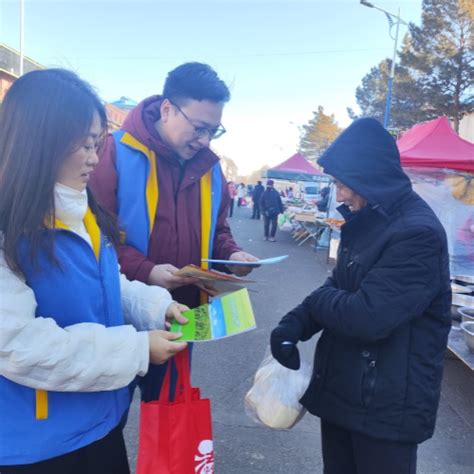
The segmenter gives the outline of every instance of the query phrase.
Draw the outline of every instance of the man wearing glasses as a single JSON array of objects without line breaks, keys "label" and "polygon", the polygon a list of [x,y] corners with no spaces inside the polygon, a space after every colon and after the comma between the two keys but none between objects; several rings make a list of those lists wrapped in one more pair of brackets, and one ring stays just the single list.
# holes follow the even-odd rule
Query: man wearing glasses
[{"label": "man wearing glasses", "polygon": [[[226,220],[229,207],[229,196],[225,179],[219,164],[219,157],[209,149],[210,141],[218,138],[226,132],[221,122],[224,104],[230,99],[229,89],[212,68],[202,63],[184,63],[168,73],[162,95],[147,98],[131,111],[120,130],[109,136],[101,153],[101,160],[91,180],[91,186],[102,205],[117,215],[123,236],[119,252],[121,271],[130,279],[164,287],[172,291],[174,299],[191,307],[195,307],[204,302],[205,297],[197,286],[198,280],[176,275],[177,270],[188,264],[201,266],[203,258],[246,261],[256,261],[255,257],[241,250],[234,240]],[[157,397],[156,371],[150,370],[146,376],[155,379],[152,390],[145,389],[141,391],[145,400]],[[252,268],[247,266],[234,266],[227,269],[240,276],[248,274]]]}]

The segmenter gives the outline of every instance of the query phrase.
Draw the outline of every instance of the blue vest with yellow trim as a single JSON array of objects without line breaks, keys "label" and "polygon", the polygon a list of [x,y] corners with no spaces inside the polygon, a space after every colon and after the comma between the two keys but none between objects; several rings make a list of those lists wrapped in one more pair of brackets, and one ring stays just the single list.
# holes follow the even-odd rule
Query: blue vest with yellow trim
[{"label": "blue vest with yellow trim", "polygon": [[[37,394],[35,390],[15,383],[0,375],[0,465],[29,464],[71,452],[102,438],[118,425],[129,404],[128,388],[99,392],[46,392],[47,414],[46,419],[37,419]],[[60,327],[81,323],[97,323],[108,327],[123,325],[117,257],[114,247],[100,235],[100,251],[97,259],[91,246],[79,236],[68,230],[49,230],[55,233],[55,255],[60,263],[60,268],[51,265],[43,251],[39,255],[40,270],[33,269],[29,261],[29,244],[24,239],[19,246],[20,265],[27,282],[34,292],[37,303],[36,316],[52,317]]]},{"label": "blue vest with yellow trim", "polygon": [[[141,143],[129,133],[120,130],[113,134],[116,151],[116,166],[118,179],[117,192],[117,212],[121,228],[125,231],[125,243],[135,248],[147,256],[149,239],[153,228],[159,197],[159,179],[157,175],[156,156],[154,152]],[[200,180],[201,208],[201,258],[212,258],[212,250],[220,205],[222,197],[222,177],[219,163],[215,164]],[[207,264],[203,263],[202,267],[207,268]]]}]

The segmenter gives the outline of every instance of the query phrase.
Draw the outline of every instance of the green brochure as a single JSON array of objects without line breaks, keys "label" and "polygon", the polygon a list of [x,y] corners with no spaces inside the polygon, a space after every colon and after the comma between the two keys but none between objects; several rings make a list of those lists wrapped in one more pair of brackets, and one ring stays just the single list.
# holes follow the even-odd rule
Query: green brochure
[{"label": "green brochure", "polygon": [[170,332],[181,332],[182,336],[177,340],[188,341],[206,341],[218,339],[242,333],[250,330],[256,328],[256,324],[247,288],[243,289],[214,298],[210,303],[198,307],[182,313],[190,321],[183,326],[173,321]]}]

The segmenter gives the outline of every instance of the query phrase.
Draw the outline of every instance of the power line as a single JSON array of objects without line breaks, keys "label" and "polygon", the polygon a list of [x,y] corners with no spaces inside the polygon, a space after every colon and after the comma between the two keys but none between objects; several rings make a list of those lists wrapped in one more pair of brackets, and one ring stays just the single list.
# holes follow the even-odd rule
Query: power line
[{"label": "power line", "polygon": [[[262,53],[254,53],[230,55],[206,56],[212,59],[222,59],[226,58],[233,59],[238,58],[261,57],[291,56],[306,55],[333,54],[377,51],[383,51],[387,48],[367,48],[365,49],[348,49],[330,50],[310,51],[288,52]],[[181,59],[184,55],[178,56],[106,56],[95,57],[89,56],[68,56],[69,60],[79,59],[84,60],[101,60],[114,61],[118,60],[137,61],[164,60],[172,60]],[[46,57],[45,60],[54,59]]]}]

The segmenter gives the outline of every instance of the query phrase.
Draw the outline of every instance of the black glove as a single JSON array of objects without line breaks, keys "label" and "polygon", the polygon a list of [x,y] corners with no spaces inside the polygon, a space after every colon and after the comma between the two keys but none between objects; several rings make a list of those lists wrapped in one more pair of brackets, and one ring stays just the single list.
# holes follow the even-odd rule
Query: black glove
[{"label": "black glove", "polygon": [[276,360],[282,365],[293,370],[298,370],[300,367],[300,356],[296,345],[299,341],[299,331],[292,325],[287,323],[285,324],[279,324],[272,332],[270,338],[271,353]]}]

